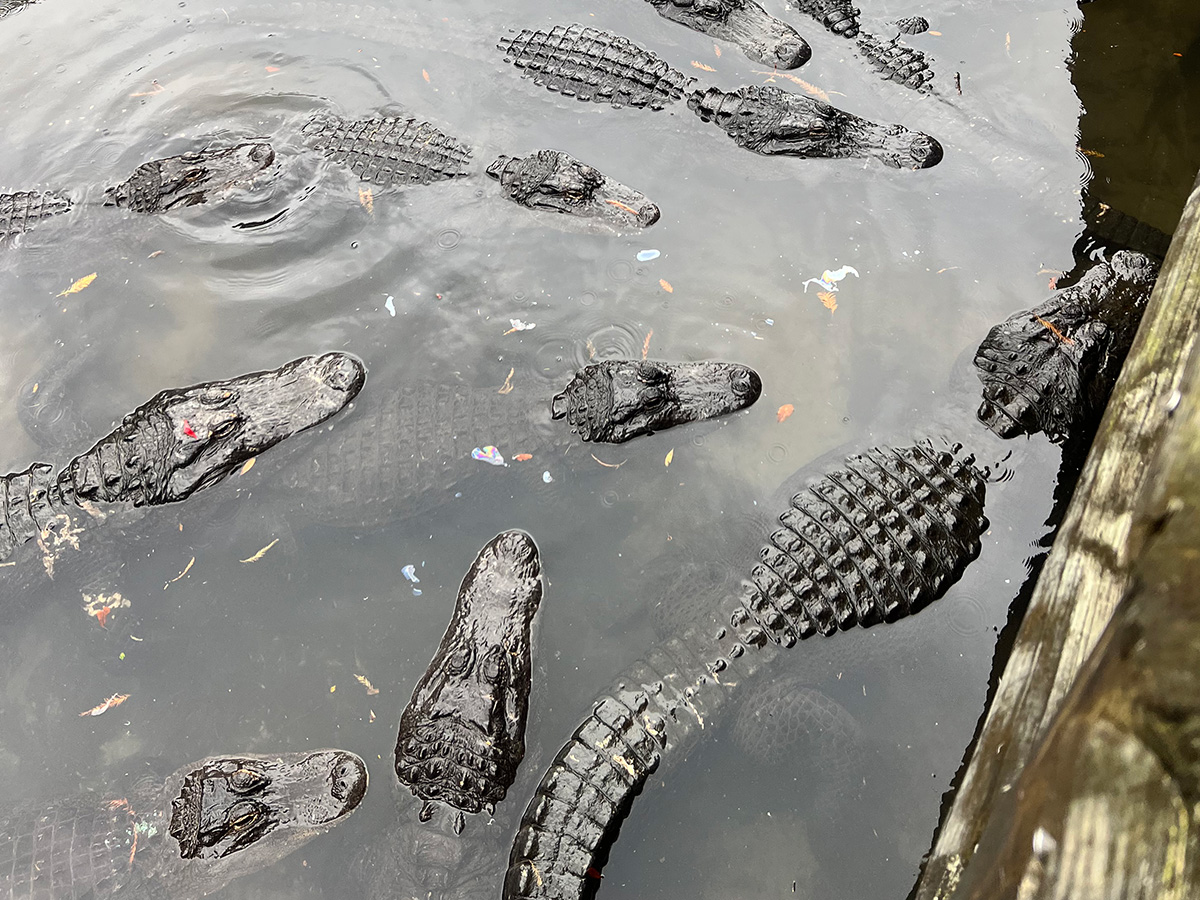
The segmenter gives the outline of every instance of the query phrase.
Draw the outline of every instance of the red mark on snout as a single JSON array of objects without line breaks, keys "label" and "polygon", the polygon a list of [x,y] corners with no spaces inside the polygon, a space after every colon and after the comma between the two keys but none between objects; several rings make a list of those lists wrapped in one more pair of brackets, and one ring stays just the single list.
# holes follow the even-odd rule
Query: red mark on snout
[{"label": "red mark on snout", "polygon": [[189,422],[184,418],[182,430],[184,434],[189,437],[193,439],[198,439],[197,435],[188,423]]}]

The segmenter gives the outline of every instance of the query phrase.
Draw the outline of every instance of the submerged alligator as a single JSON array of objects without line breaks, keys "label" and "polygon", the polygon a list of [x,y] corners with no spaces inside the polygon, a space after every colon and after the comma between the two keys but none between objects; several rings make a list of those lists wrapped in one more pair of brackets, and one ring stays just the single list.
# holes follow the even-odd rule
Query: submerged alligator
[{"label": "submerged alligator", "polygon": [[82,795],[12,813],[0,818],[0,895],[10,900],[67,900],[79,897],[104,898],[121,894],[169,897],[173,900],[198,900],[239,877],[269,866],[345,819],[360,805],[368,786],[367,768],[359,756],[339,749],[269,756],[247,755],[209,757],[184,767],[159,783],[140,782],[127,795]]},{"label": "submerged alligator", "polygon": [[[135,517],[138,509],[181,501],[222,480],[245,462],[292,435],[329,419],[353,401],[365,382],[366,370],[358,359],[338,352],[296,359],[276,369],[159,393],[127,416],[115,430],[61,468],[43,462],[0,478],[0,561],[10,559],[25,543],[37,540],[41,560],[21,559],[22,570],[43,568],[52,577],[59,562],[70,565],[82,537],[108,523],[108,530]],[[0,584],[7,589],[15,573],[5,573]]]},{"label": "submerged alligator", "polygon": [[[779,154],[807,158],[875,157],[890,166],[917,169],[935,166],[943,157],[942,147],[934,137],[896,125],[876,124],[820,101],[771,86],[747,86],[731,93],[714,88],[692,90],[686,104],[705,122],[714,122],[741,146],[761,154]],[[652,53],[615,34],[579,25],[556,26],[547,31],[526,30],[502,38],[497,46],[526,76],[553,91],[585,101],[661,109],[682,97],[692,81]]]}]

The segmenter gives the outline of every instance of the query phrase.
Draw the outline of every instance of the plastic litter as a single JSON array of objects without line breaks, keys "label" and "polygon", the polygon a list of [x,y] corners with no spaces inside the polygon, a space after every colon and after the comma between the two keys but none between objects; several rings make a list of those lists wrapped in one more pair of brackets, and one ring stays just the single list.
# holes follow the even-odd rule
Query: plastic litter
[{"label": "plastic litter", "polygon": [[395,317],[396,313],[394,305],[394,297],[390,295],[386,298],[384,305],[387,310],[392,317]]},{"label": "plastic litter", "polygon": [[492,445],[488,445],[482,448],[475,447],[471,454],[472,458],[476,460],[482,461],[494,466],[503,466],[508,465],[498,448]]},{"label": "plastic litter", "polygon": [[554,480],[548,470],[543,472],[542,478],[543,482],[549,484]]},{"label": "plastic litter", "polygon": [[805,293],[809,284],[816,284],[824,290],[834,292],[838,291],[837,283],[844,279],[848,273],[859,277],[857,270],[851,266],[843,266],[836,270],[825,270],[819,278],[810,278],[803,282]]},{"label": "plastic litter", "polygon": [[413,583],[418,583],[421,581],[415,572],[415,566],[411,564],[404,566],[401,571],[403,576],[409,581]]},{"label": "plastic litter", "polygon": [[645,262],[653,260],[660,256],[660,251],[656,249],[647,249],[638,252],[636,255],[636,259],[640,262]]}]

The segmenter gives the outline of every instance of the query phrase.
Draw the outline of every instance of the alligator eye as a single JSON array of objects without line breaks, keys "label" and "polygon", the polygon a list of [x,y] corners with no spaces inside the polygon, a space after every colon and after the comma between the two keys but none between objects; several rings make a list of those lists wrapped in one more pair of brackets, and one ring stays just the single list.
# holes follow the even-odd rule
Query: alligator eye
[{"label": "alligator eye", "polygon": [[210,438],[222,439],[232,434],[237,428],[241,420],[235,417],[224,422],[215,427],[210,430]]},{"label": "alligator eye", "polygon": [[264,777],[250,769],[243,768],[239,768],[228,777],[229,786],[239,793],[243,793],[258,787],[267,780]]},{"label": "alligator eye", "polygon": [[446,670],[449,674],[458,675],[465,673],[470,668],[471,660],[471,651],[467,648],[462,648],[453,652],[446,662]]},{"label": "alligator eye", "polygon": [[257,821],[261,814],[258,807],[248,803],[244,803],[233,806],[227,815],[227,825],[235,830],[241,831],[249,828]]},{"label": "alligator eye", "polygon": [[495,647],[495,652],[489,654],[481,667],[481,674],[486,681],[493,684],[498,683],[502,680],[503,666],[501,656],[502,651]]}]

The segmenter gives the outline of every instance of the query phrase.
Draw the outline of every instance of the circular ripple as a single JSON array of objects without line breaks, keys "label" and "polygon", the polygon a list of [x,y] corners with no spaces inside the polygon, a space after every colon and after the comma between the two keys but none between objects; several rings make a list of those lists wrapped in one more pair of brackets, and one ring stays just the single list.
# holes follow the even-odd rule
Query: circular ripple
[{"label": "circular ripple", "polygon": [[786,459],[788,452],[787,447],[780,443],[775,443],[768,449],[767,456],[771,462],[780,463]]},{"label": "circular ripple", "polygon": [[439,248],[447,251],[455,249],[459,244],[461,240],[461,236],[460,232],[454,229],[445,229],[437,235],[436,243]]},{"label": "circular ripple", "polygon": [[620,500],[620,495],[614,490],[609,490],[602,492],[600,499],[602,505],[611,508],[617,505]]},{"label": "circular ripple", "polygon": [[961,593],[956,593],[942,601],[946,609],[947,621],[951,630],[963,636],[977,635],[988,628],[988,620],[986,608],[980,600],[972,595]]},{"label": "circular ripple", "polygon": [[555,335],[547,335],[534,353],[534,373],[540,378],[549,383],[558,384],[561,380],[563,387],[573,372],[575,363],[575,339],[569,336]]},{"label": "circular ripple", "polygon": [[585,291],[579,295],[578,300],[581,306],[588,307],[592,306],[596,303],[597,297],[595,293],[591,291]]},{"label": "circular ripple", "polygon": [[626,260],[619,259],[611,262],[607,268],[607,274],[610,279],[618,283],[624,283],[630,281],[634,275],[634,266]]},{"label": "circular ripple", "polygon": [[641,329],[631,323],[622,322],[605,325],[587,334],[583,341],[576,344],[574,357],[577,367],[582,367],[590,363],[618,359],[639,359],[646,336]]}]

